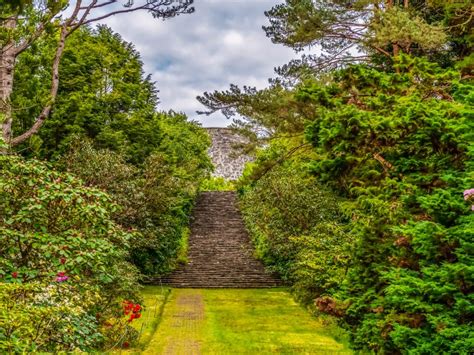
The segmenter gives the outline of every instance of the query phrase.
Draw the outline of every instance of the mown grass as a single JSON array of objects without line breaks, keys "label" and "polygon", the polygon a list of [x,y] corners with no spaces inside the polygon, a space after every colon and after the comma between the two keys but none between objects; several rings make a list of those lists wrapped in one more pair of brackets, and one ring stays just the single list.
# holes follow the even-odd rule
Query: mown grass
[{"label": "mown grass", "polygon": [[341,332],[333,325],[327,325],[312,316],[297,304],[285,289],[260,289],[258,290],[204,290],[206,309],[206,333],[209,339],[202,344],[202,353],[235,353],[252,354],[261,353],[300,354],[308,353],[312,354],[321,353],[351,353]]},{"label": "mown grass", "polygon": [[[284,289],[261,289],[187,290],[173,289],[166,305],[161,322],[144,353],[149,354],[175,353],[228,354],[267,354],[271,353],[288,354],[351,354],[342,331],[336,327],[312,316],[295,302],[289,293]],[[190,305],[189,299],[202,301],[195,302],[196,306]]]}]

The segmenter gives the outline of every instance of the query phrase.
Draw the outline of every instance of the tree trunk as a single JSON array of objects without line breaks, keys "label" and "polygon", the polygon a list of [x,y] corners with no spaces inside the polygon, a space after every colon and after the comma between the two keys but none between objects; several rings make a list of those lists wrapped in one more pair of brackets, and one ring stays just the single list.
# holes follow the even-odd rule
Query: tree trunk
[{"label": "tree trunk", "polygon": [[60,61],[64,51],[66,39],[67,35],[69,34],[67,30],[67,24],[64,24],[61,28],[60,36],[59,39],[52,67],[52,73],[50,95],[49,101],[46,105],[29,130],[18,136],[10,140],[11,146],[15,146],[23,142],[28,139],[33,135],[37,133],[49,115],[55,102],[57,96],[59,85],[59,69]]},{"label": "tree trunk", "polygon": [[[13,88],[14,69],[16,56],[16,48],[14,43],[12,40],[0,49],[0,112],[2,115],[2,136],[6,143],[9,144],[12,136],[12,117],[11,96]],[[6,20],[2,27],[12,31],[16,26],[16,19],[13,18]]]}]

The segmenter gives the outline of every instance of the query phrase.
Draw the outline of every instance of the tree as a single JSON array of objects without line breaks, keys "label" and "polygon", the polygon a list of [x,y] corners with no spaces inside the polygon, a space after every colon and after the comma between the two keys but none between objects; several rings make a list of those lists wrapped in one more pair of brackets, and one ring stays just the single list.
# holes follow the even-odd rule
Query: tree
[{"label": "tree", "polygon": [[[50,114],[58,93],[59,81],[59,65],[64,52],[66,41],[75,31],[85,25],[93,23],[114,15],[144,10],[150,12],[153,17],[165,19],[181,14],[193,12],[192,0],[144,0],[136,1],[130,0],[122,3],[117,0],[57,0],[23,1],[19,0],[2,5],[0,12],[0,94],[2,129],[3,138],[8,145],[15,146],[23,142],[39,131]],[[54,55],[51,66],[51,73],[49,99],[35,119],[32,125],[23,132],[15,136],[12,131],[13,118],[12,114],[11,97],[14,84],[13,80],[15,65],[18,56],[38,40],[46,36],[53,36],[56,41]]]},{"label": "tree", "polygon": [[400,53],[435,56],[443,53],[457,51],[459,55],[466,55],[466,44],[454,44],[452,33],[459,38],[460,34],[467,36],[473,20],[471,14],[472,8],[468,1],[450,2],[431,0],[355,0],[349,1],[329,0],[288,0],[283,4],[278,4],[266,13],[271,25],[263,27],[268,37],[275,43],[283,44],[298,52],[317,45],[320,50],[319,54],[308,54],[278,69],[280,75],[300,76],[309,71],[311,72],[338,68],[357,62],[369,62],[391,68],[395,57]]},{"label": "tree", "polygon": [[[146,157],[158,144],[159,132],[155,110],[158,102],[155,84],[149,76],[145,76],[140,56],[131,43],[126,42],[109,28],[101,24],[96,29],[82,28],[69,37],[60,66],[61,80],[54,108],[40,131],[26,143],[17,147],[24,153],[48,158],[58,156],[66,152],[73,136],[79,135],[92,139],[96,146],[124,152],[128,160],[132,159],[136,163],[142,163]],[[39,114],[48,92],[50,69],[46,64],[54,45],[54,39],[40,41],[24,52],[17,62],[15,76],[15,88],[12,95],[13,108],[20,108],[13,111],[13,130],[22,131],[33,124],[33,118]]]},{"label": "tree", "polygon": [[304,106],[299,104],[295,99],[292,91],[277,83],[266,89],[258,90],[254,87],[249,87],[245,86],[241,89],[236,85],[231,84],[229,90],[221,91],[207,92],[196,98],[199,102],[209,109],[198,113],[209,115],[220,110],[227,118],[235,118],[239,116],[244,118],[244,120],[237,119],[234,121],[237,127],[250,129],[266,136],[281,133],[302,133],[304,120],[301,112]]}]

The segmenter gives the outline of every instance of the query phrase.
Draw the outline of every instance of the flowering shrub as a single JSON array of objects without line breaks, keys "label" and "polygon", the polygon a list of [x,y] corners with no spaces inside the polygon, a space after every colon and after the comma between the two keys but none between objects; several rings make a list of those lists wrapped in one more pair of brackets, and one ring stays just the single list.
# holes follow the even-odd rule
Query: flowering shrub
[{"label": "flowering shrub", "polygon": [[140,304],[129,300],[124,300],[122,303],[122,307],[117,307],[118,312],[115,317],[111,317],[103,321],[101,333],[104,335],[106,340],[103,346],[107,349],[118,347],[125,348],[129,347],[131,343],[135,342],[138,337],[138,332],[130,325],[134,320],[140,318],[142,308]]},{"label": "flowering shrub", "polygon": [[123,302],[123,304],[124,314],[128,316],[129,314],[128,322],[132,322],[135,319],[137,319],[141,317],[141,308],[140,304],[135,304],[132,302],[127,300]]},{"label": "flowering shrub", "polygon": [[[465,190],[463,194],[464,194],[464,200],[469,201],[474,203],[474,193],[474,189],[468,189],[470,190]],[[471,206],[471,210],[474,211],[474,204]]]},{"label": "flowering shrub", "polygon": [[46,165],[37,161],[25,161],[17,156],[0,156],[0,352],[54,352],[78,349],[86,351],[103,346],[108,343],[107,336],[102,330],[102,322],[106,319],[113,319],[120,316],[120,306],[111,306],[124,298],[133,299],[137,297],[137,270],[126,261],[128,245],[134,236],[112,221],[110,216],[118,210],[106,194],[96,189],[83,186],[82,182],[70,175],[53,171]]}]

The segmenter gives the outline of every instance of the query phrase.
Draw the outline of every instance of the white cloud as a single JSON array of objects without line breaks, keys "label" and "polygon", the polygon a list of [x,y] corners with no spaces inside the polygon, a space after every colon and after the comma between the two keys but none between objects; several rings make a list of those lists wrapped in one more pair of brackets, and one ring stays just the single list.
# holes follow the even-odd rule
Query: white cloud
[{"label": "white cloud", "polygon": [[160,91],[160,109],[167,110],[171,109],[184,112],[191,118],[202,122],[204,126],[224,126],[231,123],[219,114],[208,117],[196,115],[195,111],[204,109],[194,97],[206,91],[222,90],[228,88],[230,83],[255,86],[262,88],[267,85],[267,79],[274,76],[273,68],[286,63],[295,56],[290,49],[271,43],[261,28],[267,21],[263,12],[279,2],[278,0],[242,0],[238,1],[206,0],[195,0],[196,13],[189,15],[185,15],[164,21],[155,19],[149,14],[143,12],[116,16],[103,21],[117,32],[126,40],[133,43],[141,54],[147,73],[151,73]]}]

